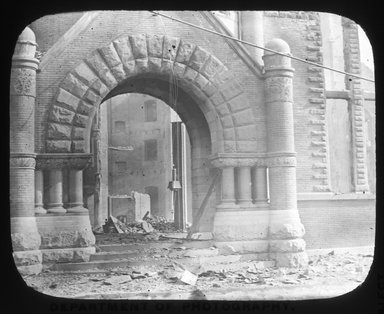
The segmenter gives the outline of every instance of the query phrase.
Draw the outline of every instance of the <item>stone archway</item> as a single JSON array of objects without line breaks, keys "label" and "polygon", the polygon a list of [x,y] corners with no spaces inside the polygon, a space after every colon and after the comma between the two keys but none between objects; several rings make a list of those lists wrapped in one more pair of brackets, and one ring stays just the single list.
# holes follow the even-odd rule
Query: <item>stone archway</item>
[{"label": "stone archway", "polygon": [[[89,139],[93,117],[102,101],[114,95],[129,92],[142,92],[156,97],[168,102],[170,73],[176,78],[184,95],[179,96],[180,107],[178,111],[186,125],[193,143],[192,150],[192,167],[194,171],[192,178],[193,209],[195,213],[203,200],[210,183],[210,163],[208,159],[211,154],[226,153],[234,153],[238,151],[255,151],[256,144],[253,138],[256,131],[252,111],[247,98],[239,83],[226,67],[214,56],[202,48],[180,39],[163,36],[134,35],[118,38],[107,46],[96,50],[71,71],[60,84],[48,118],[48,124],[46,132],[46,152],[51,153],[89,153]],[[211,210],[201,230],[209,231],[215,210]],[[211,203],[211,209],[215,208],[214,199]]]},{"label": "stone archway", "polygon": [[[292,85],[293,69],[290,65],[290,59],[280,54],[266,53],[264,57],[265,67],[265,91],[267,152],[258,152],[254,138],[256,130],[254,115],[244,91],[231,73],[219,60],[202,48],[179,39],[160,36],[135,35],[116,39],[110,45],[96,50],[67,75],[59,85],[49,113],[45,135],[46,153],[36,155],[34,151],[34,123],[33,119],[35,96],[35,78],[38,61],[34,58],[35,40],[33,32],[26,28],[18,41],[13,60],[11,82],[11,107],[13,111],[11,122],[11,216],[12,242],[15,250],[14,255],[19,269],[28,272],[38,272],[41,267],[41,259],[46,263],[78,261],[86,261],[95,250],[95,239],[91,229],[88,212],[83,206],[82,184],[82,172],[90,160],[89,143],[92,120],[96,110],[102,101],[115,93],[125,92],[131,81],[155,79],[159,82],[170,74],[172,68],[183,90],[204,118],[211,145],[210,165],[222,169],[220,199],[215,209],[213,232],[217,247],[228,250],[228,245],[238,253],[254,253],[252,259],[272,259],[282,266],[298,266],[306,263],[305,242],[301,239],[304,232],[297,210],[296,193],[296,159],[294,149],[292,98]],[[289,46],[281,40],[273,40],[266,46],[289,55]],[[48,204],[43,204],[48,211],[41,207],[43,186],[49,186]],[[66,201],[63,194],[63,172],[68,174],[68,192]],[[189,128],[198,132],[199,124],[192,118]],[[156,87],[145,91],[156,96]],[[42,170],[46,170],[48,183],[44,182]],[[269,180],[270,202],[267,193]],[[31,115],[24,114],[29,110]]]},{"label": "stone archway", "polygon": [[[256,131],[254,124],[252,110],[240,85],[232,74],[218,59],[202,48],[180,39],[163,36],[133,35],[116,39],[109,45],[95,51],[72,71],[65,78],[60,84],[49,115],[46,136],[46,152],[51,153],[85,153],[89,151],[88,138],[93,115],[96,109],[103,99],[115,88],[131,77],[149,74],[161,77],[168,76],[173,71],[181,86],[195,99],[205,118],[208,123],[213,144],[212,152],[217,153],[221,152],[254,151],[256,146],[253,142],[252,136]],[[246,146],[240,142],[246,142]]]}]

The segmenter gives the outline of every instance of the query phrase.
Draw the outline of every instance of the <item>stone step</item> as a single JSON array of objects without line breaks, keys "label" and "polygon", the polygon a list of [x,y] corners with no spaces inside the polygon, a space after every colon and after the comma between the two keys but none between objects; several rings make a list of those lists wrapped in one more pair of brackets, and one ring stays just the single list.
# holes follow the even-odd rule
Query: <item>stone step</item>
[{"label": "stone step", "polygon": [[170,242],[166,241],[162,242],[151,242],[147,243],[117,244],[99,244],[98,246],[101,252],[118,252],[133,251],[137,250],[142,251],[143,248],[159,248],[157,249],[166,248],[176,248],[180,247],[201,249],[213,247],[214,243],[212,240],[180,240],[177,242],[174,241]]},{"label": "stone step", "polygon": [[123,259],[136,256],[138,255],[138,252],[136,251],[130,251],[126,250],[128,251],[118,252],[101,252],[94,254],[90,256],[90,261],[107,261],[119,259]]},{"label": "stone step", "polygon": [[215,272],[222,271],[238,271],[242,269],[246,269],[250,267],[251,263],[252,264],[257,268],[261,270],[266,268],[273,267],[276,265],[276,261],[256,261],[252,262],[252,263],[248,261],[249,262],[239,262],[227,264],[206,264],[202,265],[202,271],[217,271]]},{"label": "stone step", "polygon": [[139,266],[149,266],[156,265],[160,261],[152,260],[147,260],[145,261],[141,260],[137,260],[117,259],[119,260],[95,261],[86,262],[78,263],[58,263],[53,265],[49,270],[56,271],[84,271],[96,269],[108,269],[118,267],[125,267],[130,266],[128,267]]},{"label": "stone step", "polygon": [[231,255],[222,255],[210,256],[188,257],[183,257],[178,259],[177,261],[182,264],[189,265],[194,265],[198,264],[203,265],[207,265],[226,264],[242,262],[256,261],[260,258],[258,254],[233,254]]}]

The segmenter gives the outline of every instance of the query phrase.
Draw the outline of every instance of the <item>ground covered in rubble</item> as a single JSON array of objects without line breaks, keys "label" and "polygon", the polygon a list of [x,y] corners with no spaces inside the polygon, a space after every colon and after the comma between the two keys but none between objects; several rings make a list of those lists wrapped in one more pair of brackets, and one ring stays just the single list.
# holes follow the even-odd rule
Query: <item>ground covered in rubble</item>
[{"label": "ground covered in rubble", "polygon": [[[198,276],[195,284],[188,284],[179,280],[183,270],[168,256],[150,266],[117,267],[103,270],[90,270],[86,272],[65,272],[45,271],[38,275],[25,276],[24,279],[29,286],[38,291],[45,294],[59,297],[70,298],[105,299],[256,299],[294,299],[336,296],[350,291],[364,282],[373,261],[373,250],[363,251],[352,250],[344,252],[340,252],[330,249],[325,252],[309,251],[309,267],[299,269],[279,268],[275,267],[259,269],[251,263],[245,268],[234,271],[205,271],[201,269],[190,269]],[[163,249],[159,249],[157,256],[172,255]]]}]

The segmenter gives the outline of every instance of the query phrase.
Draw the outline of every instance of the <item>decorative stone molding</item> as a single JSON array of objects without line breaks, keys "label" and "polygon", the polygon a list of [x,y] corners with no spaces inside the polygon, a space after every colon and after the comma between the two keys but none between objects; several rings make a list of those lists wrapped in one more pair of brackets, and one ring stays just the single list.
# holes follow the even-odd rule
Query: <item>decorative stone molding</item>
[{"label": "decorative stone molding", "polygon": [[[328,130],[326,121],[325,110],[326,104],[324,78],[323,69],[309,65],[307,69],[309,75],[308,80],[308,88],[309,96],[308,101],[310,108],[308,111],[310,118],[309,122],[312,127],[310,132],[311,144],[311,158],[313,159],[312,172],[312,179],[320,182],[312,187],[312,190],[316,192],[326,192],[330,191],[329,183],[330,181],[329,175],[328,136]],[[307,60],[321,64],[323,63],[322,48],[322,41],[319,14],[314,11],[313,16],[317,17],[307,25]]]},{"label": "decorative stone molding", "polygon": [[[357,192],[362,192],[369,191],[368,180],[368,176],[366,162],[366,150],[365,129],[364,125],[365,121],[365,115],[363,101],[363,96],[361,84],[361,80],[345,76],[346,88],[350,90],[350,98],[348,102],[351,108],[352,131],[353,147],[353,178],[355,190]],[[357,24],[347,18],[343,17],[342,19],[344,43],[344,49],[345,71],[355,74],[361,74],[361,68],[358,29]]]},{"label": "decorative stone molding", "polygon": [[30,96],[35,97],[36,89],[36,78],[35,71],[28,68],[22,67],[13,68],[11,74],[10,91],[10,95],[15,96]]},{"label": "decorative stone molding", "polygon": [[43,170],[52,169],[62,169],[66,168],[71,169],[76,169],[80,170],[84,169],[90,165],[92,161],[92,154],[85,154],[72,153],[68,154],[41,154],[37,155],[36,160],[36,169],[45,169]]},{"label": "decorative stone molding", "polygon": [[293,102],[293,93],[291,81],[291,78],[287,77],[270,77],[269,82],[266,86],[265,90],[266,92],[265,96],[266,98],[266,102],[271,103],[269,102],[282,101]]},{"label": "decorative stone molding", "polygon": [[240,167],[244,166],[253,167],[253,166],[260,167],[265,167],[265,154],[248,154],[242,153],[244,154],[219,154],[216,156],[210,158],[211,164],[215,167],[219,168],[230,167]]},{"label": "decorative stone molding", "polygon": [[26,168],[35,169],[36,163],[35,159],[36,155],[36,154],[11,153],[10,156],[10,168]]},{"label": "decorative stone molding", "polygon": [[296,157],[288,156],[281,156],[279,157],[271,157],[267,159],[266,158],[265,165],[270,168],[275,167],[296,167]]},{"label": "decorative stone molding", "polygon": [[[221,126],[228,126],[226,134],[234,134],[234,137],[223,138],[224,144],[219,143],[217,147],[223,147],[224,151],[242,150],[249,149],[241,145],[244,141],[254,142],[251,131],[248,138],[243,138],[241,130],[234,132],[237,128],[234,117],[241,106],[241,111],[252,113],[252,109],[240,84],[228,69],[214,56],[204,49],[181,39],[163,36],[137,35],[119,37],[109,45],[96,50],[65,77],[58,87],[58,93],[52,104],[51,111],[48,118],[46,151],[50,153],[67,153],[72,152],[87,153],[89,139],[85,138],[91,125],[94,112],[108,93],[125,80],[131,77],[145,73],[157,76],[169,75],[173,72],[183,87],[202,103],[206,104],[208,109],[204,113],[209,123],[216,123],[216,119],[209,119],[209,117],[218,117]],[[241,117],[241,126],[248,125],[254,125],[254,118],[251,113]],[[220,109],[227,106],[231,107],[228,115],[222,115]],[[228,125],[228,118],[232,120]],[[216,125],[211,128],[216,129]]]}]

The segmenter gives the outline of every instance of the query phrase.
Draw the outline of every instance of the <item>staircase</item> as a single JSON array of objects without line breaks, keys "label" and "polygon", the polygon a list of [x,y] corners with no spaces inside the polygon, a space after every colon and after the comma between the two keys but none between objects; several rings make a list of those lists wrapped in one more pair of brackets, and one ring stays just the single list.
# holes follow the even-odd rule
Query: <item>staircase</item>
[{"label": "staircase", "polygon": [[220,250],[214,246],[214,242],[211,240],[168,239],[160,241],[150,241],[142,243],[116,244],[102,244],[98,245],[98,252],[90,256],[89,262],[73,263],[58,263],[49,268],[54,271],[63,271],[67,272],[78,271],[85,271],[105,270],[120,267],[149,266],[158,265],[160,269],[163,266],[170,265],[175,262],[189,270],[196,273],[209,270],[215,271],[226,270],[230,270],[234,271],[238,269],[245,268],[252,264],[260,268],[276,266],[273,261],[259,261],[260,256],[256,254],[229,254]]}]

